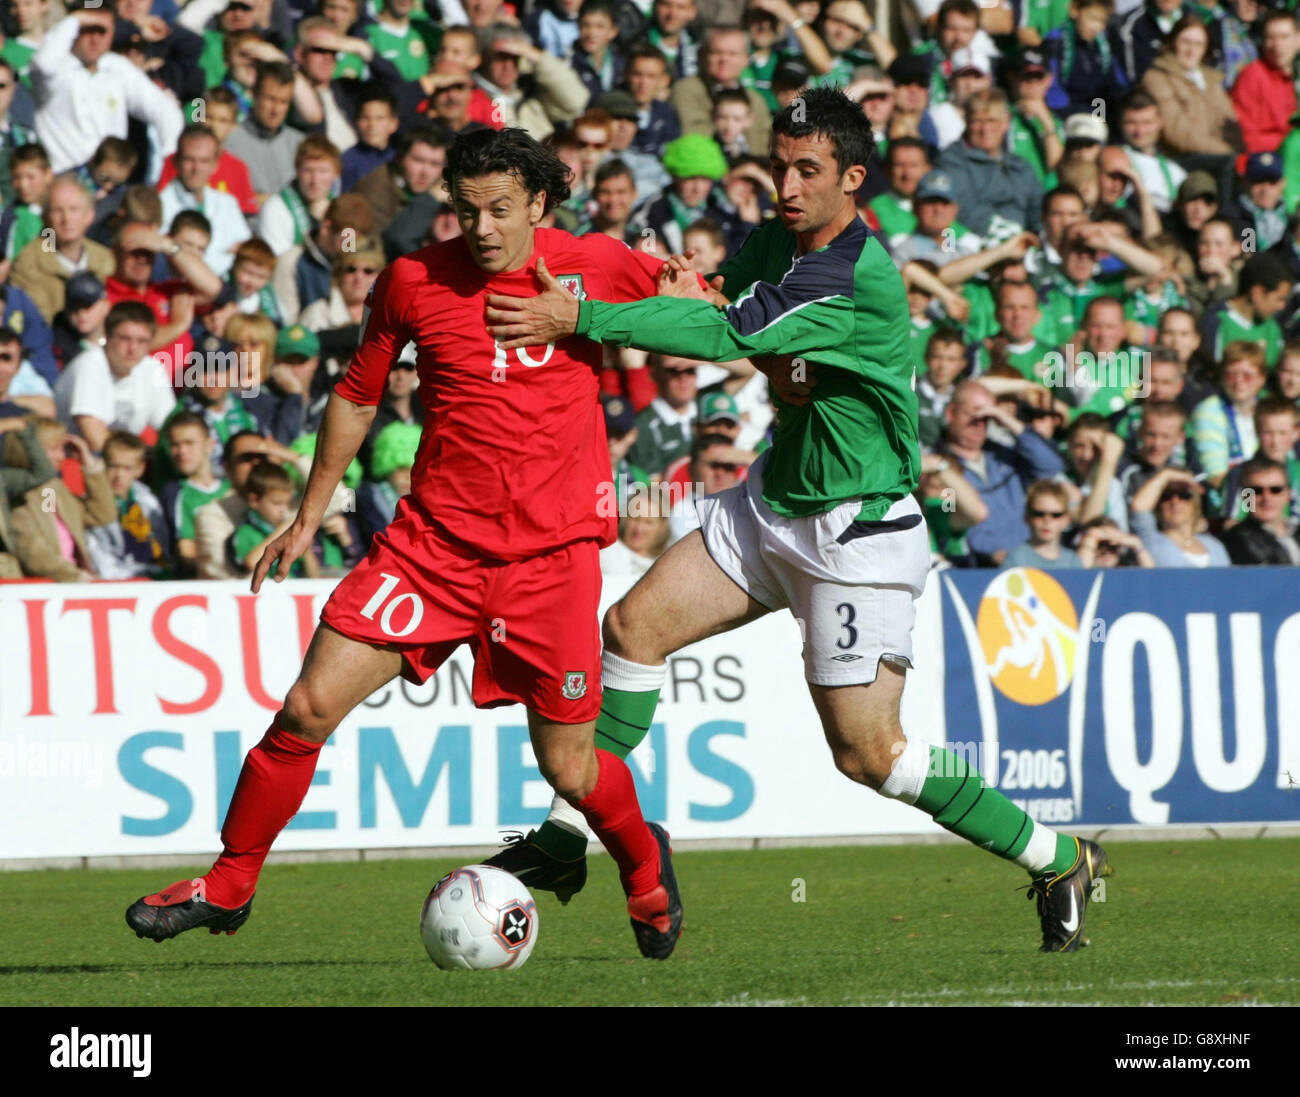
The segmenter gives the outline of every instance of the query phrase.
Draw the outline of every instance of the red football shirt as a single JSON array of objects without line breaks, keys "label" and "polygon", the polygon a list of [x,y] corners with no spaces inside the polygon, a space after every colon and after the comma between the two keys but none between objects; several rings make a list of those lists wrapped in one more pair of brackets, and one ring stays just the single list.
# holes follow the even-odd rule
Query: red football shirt
[{"label": "red football shirt", "polygon": [[494,275],[475,266],[463,237],[432,245],[398,258],[380,274],[372,289],[362,341],[336,391],[352,403],[377,406],[383,395],[388,371],[408,341],[417,345],[418,394],[424,405],[426,424],[412,473],[412,493],[451,536],[490,558],[505,561],[524,559],[589,538],[607,546],[616,536],[617,518],[601,488],[610,482],[610,465],[597,379],[602,360],[602,346],[578,336],[553,345],[505,351],[487,333],[484,314],[488,294],[530,296],[539,291],[534,272],[540,255],[551,273],[580,296],[621,303],[654,295],[662,261],[598,233],[578,238],[557,229],[537,229],[534,252],[523,269]]},{"label": "red football shirt", "polygon": [[[246,216],[258,213],[258,207],[248,168],[242,160],[223,149],[219,155],[218,164],[207,184],[213,189],[231,194],[238,202],[241,210]],[[176,176],[174,152],[165,158],[156,188],[160,193]]]}]

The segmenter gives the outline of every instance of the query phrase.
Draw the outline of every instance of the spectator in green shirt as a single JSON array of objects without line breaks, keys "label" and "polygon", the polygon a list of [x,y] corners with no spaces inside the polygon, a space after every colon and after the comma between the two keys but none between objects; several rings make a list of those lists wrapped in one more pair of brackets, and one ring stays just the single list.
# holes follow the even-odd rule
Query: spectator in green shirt
[{"label": "spectator in green shirt", "polygon": [[[249,509],[244,521],[235,528],[230,541],[230,551],[239,570],[250,573],[268,544],[288,528],[295,515],[293,481],[286,470],[270,462],[262,462],[255,466],[249,475],[246,492]],[[289,569],[289,577],[316,577],[319,568],[314,553],[308,552]]]}]

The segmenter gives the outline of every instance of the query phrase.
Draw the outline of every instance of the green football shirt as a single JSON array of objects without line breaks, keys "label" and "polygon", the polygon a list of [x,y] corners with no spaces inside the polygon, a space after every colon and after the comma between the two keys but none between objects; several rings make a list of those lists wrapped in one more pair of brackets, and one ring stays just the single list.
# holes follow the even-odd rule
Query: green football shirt
[{"label": "green football shirt", "polygon": [[754,229],[736,256],[723,265],[724,294],[735,303],[722,310],[705,301],[659,297],[623,304],[581,301],[577,331],[597,341],[718,362],[771,354],[805,357],[816,369],[817,383],[808,404],[789,406],[772,393],[778,415],[771,449],[764,471],[763,499],[778,514],[792,518],[823,513],[848,500],[861,499],[860,520],[879,520],[894,502],[916,489],[920,464],[916,397],[912,387],[911,322],[901,277],[877,238],[856,217],[829,245],[797,257],[796,238],[775,220]]}]

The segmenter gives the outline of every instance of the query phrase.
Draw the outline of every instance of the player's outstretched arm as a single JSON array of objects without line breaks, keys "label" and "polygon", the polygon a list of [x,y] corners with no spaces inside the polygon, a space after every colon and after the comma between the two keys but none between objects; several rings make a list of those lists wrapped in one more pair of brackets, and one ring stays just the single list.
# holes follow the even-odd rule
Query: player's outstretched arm
[{"label": "player's outstretched arm", "polygon": [[266,547],[254,570],[251,589],[257,594],[264,579],[271,573],[277,583],[285,578],[293,564],[308,551],[332,494],[359,450],[377,413],[377,406],[354,404],[336,393],[331,394],[320,426],[315,456],[297,516],[289,528]]}]

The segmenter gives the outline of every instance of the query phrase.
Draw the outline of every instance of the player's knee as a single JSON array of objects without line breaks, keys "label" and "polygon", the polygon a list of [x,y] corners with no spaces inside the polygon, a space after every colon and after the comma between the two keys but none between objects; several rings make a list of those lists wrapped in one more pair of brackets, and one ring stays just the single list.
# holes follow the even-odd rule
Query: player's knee
[{"label": "player's knee", "polygon": [[832,753],[837,769],[849,779],[878,791],[888,778],[898,754],[892,748],[892,738],[886,734],[875,734],[856,742],[832,744]]},{"label": "player's knee", "polygon": [[646,632],[644,617],[629,611],[623,599],[612,605],[605,614],[602,626],[602,638],[605,650],[631,661],[653,665],[663,661],[664,656],[656,650],[651,635]]},{"label": "player's knee", "polygon": [[559,750],[543,751],[537,758],[539,770],[555,792],[563,798],[575,804],[587,798],[594,789],[597,769],[593,750]]},{"label": "player's knee", "polygon": [[331,711],[320,691],[300,679],[289,691],[279,717],[280,726],[295,735],[312,742],[325,742],[337,724],[337,715]]}]

